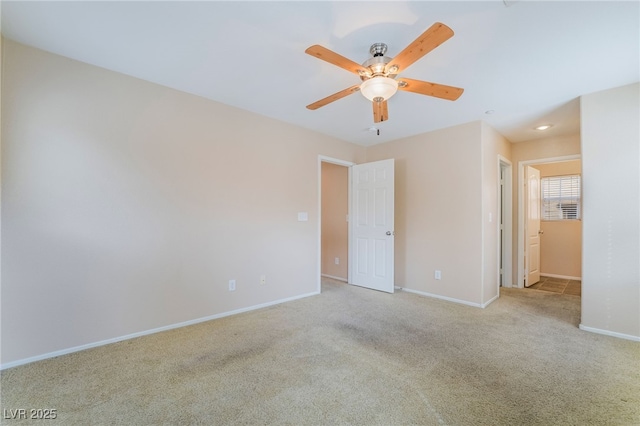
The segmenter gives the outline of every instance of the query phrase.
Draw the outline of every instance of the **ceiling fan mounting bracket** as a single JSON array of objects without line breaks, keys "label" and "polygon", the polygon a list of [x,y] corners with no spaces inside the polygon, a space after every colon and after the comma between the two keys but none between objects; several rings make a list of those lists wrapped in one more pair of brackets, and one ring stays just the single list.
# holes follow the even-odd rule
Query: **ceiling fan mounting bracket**
[{"label": "ceiling fan mounting bracket", "polygon": [[384,43],[376,43],[372,44],[369,51],[373,57],[384,56],[387,50],[388,46]]}]

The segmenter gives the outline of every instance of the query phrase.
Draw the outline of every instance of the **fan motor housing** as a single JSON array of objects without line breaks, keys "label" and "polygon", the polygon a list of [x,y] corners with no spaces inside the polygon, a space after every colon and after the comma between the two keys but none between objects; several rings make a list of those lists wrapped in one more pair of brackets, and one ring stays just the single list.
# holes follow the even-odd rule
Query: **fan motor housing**
[{"label": "fan motor housing", "polygon": [[392,78],[395,78],[396,74],[385,74],[385,68],[387,64],[391,62],[392,58],[385,56],[387,49],[387,45],[384,43],[376,43],[370,46],[370,52],[373,57],[370,58],[363,63],[363,67],[368,68],[371,72],[371,76],[360,76],[363,81],[375,76],[384,76]]}]

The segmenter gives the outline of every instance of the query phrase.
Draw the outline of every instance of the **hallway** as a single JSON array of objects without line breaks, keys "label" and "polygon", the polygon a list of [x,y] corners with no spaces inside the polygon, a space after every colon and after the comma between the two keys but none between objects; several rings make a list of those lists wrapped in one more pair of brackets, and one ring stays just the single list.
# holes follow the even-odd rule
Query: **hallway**
[{"label": "hallway", "polygon": [[581,281],[566,279],[541,276],[539,282],[527,288],[532,289],[577,296],[581,296]]}]

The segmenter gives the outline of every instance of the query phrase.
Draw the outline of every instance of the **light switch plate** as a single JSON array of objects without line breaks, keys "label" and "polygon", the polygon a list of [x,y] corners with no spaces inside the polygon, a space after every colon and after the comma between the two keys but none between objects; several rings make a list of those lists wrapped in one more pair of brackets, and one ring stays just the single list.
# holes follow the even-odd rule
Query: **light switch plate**
[{"label": "light switch plate", "polygon": [[306,212],[298,212],[298,221],[308,221],[308,213]]}]

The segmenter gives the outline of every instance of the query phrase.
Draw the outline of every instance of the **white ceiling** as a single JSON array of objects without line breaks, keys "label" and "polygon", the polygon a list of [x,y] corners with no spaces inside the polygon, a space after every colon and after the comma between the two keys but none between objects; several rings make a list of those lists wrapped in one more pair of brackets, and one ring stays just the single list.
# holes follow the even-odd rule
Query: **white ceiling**
[{"label": "white ceiling", "polygon": [[[13,40],[68,57],[167,86],[366,146],[476,120],[485,120],[513,142],[579,131],[579,95],[640,81],[640,3],[636,1],[617,2],[605,1],[493,1],[399,1],[389,2],[271,1],[125,2],[60,2],[2,1],[2,33]],[[455,36],[411,66],[402,76],[465,88],[463,95],[455,102],[400,91],[388,101],[390,120],[379,125],[380,136],[367,130],[374,124],[371,103],[357,93],[312,112],[304,106],[360,82],[356,75],[303,53],[310,45],[319,44],[362,64],[369,56],[369,46],[376,41],[389,45],[387,56],[394,56],[437,20],[453,28]],[[555,126],[543,134],[532,127],[548,122]]]}]

